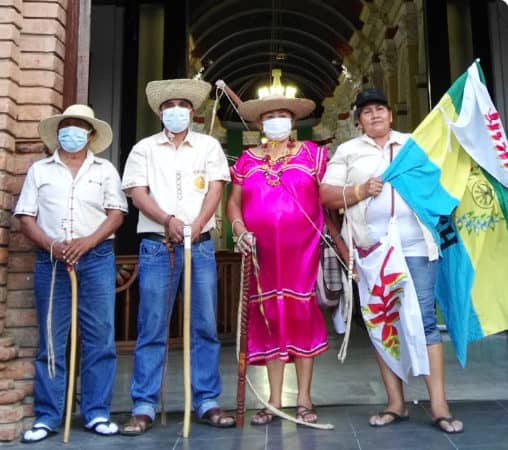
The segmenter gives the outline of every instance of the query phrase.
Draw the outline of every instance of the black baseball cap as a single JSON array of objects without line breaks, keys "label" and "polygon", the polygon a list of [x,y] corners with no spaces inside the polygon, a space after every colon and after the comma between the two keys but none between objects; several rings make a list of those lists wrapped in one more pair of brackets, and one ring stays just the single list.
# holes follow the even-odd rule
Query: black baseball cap
[{"label": "black baseball cap", "polygon": [[388,101],[386,97],[383,92],[375,88],[369,88],[359,93],[356,99],[355,103],[355,107],[358,109],[370,103],[376,103],[384,105],[388,105]]}]

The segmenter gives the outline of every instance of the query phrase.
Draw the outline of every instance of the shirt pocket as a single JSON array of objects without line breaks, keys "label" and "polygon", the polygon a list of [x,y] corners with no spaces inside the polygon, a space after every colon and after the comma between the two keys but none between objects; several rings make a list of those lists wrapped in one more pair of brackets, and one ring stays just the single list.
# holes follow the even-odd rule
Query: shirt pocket
[{"label": "shirt pocket", "polygon": [[105,185],[104,181],[98,177],[94,176],[87,176],[83,181],[83,183],[80,183],[77,189],[79,200],[83,202],[88,205],[92,206],[99,209],[103,207],[104,199],[104,191]]}]

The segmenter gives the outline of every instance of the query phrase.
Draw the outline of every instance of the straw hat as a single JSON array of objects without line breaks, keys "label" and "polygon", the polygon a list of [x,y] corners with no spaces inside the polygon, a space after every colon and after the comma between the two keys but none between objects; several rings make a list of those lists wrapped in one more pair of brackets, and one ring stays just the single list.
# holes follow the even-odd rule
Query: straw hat
[{"label": "straw hat", "polygon": [[51,153],[60,146],[58,139],[58,127],[61,121],[68,118],[82,119],[91,125],[94,129],[96,133],[92,141],[89,143],[88,148],[94,153],[99,153],[105,150],[112,142],[113,134],[110,125],[106,122],[95,118],[95,114],[92,108],[86,105],[78,104],[70,105],[62,114],[52,116],[41,121],[38,126],[38,130],[40,137]]},{"label": "straw hat", "polygon": [[282,109],[290,111],[293,115],[295,120],[303,118],[309,115],[315,108],[315,102],[309,99],[299,98],[289,98],[279,95],[270,95],[259,99],[247,101],[239,105],[239,111],[241,116],[245,119],[252,122],[258,121],[261,115],[268,112]]},{"label": "straw hat", "polygon": [[208,97],[211,90],[211,85],[205,81],[190,79],[174,79],[170,80],[161,80],[149,82],[146,87],[146,94],[149,105],[158,117],[160,112],[159,108],[161,104],[171,99],[184,99],[189,101],[192,105],[194,110],[197,110]]}]

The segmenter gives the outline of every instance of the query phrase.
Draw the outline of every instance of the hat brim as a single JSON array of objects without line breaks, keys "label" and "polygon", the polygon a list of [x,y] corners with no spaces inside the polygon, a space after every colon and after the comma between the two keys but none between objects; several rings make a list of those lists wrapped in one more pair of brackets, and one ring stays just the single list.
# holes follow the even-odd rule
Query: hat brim
[{"label": "hat brim", "polygon": [[111,127],[107,122],[87,116],[81,115],[66,115],[60,114],[42,120],[38,126],[38,131],[41,138],[50,153],[53,153],[60,145],[58,141],[58,127],[61,121],[69,118],[80,119],[90,124],[95,129],[95,136],[88,145],[88,149],[95,153],[100,153],[110,146],[113,138],[113,133]]},{"label": "hat brim", "polygon": [[248,121],[253,122],[257,122],[264,113],[276,110],[287,110],[291,112],[295,120],[303,118],[311,114],[315,107],[314,101],[302,98],[294,98],[278,97],[280,98],[250,100],[239,105],[239,112],[242,117]]},{"label": "hat brim", "polygon": [[171,80],[159,80],[149,82],[146,87],[146,92],[147,100],[151,108],[158,117],[160,110],[160,105],[171,99],[184,99],[189,101],[192,105],[194,110],[199,109],[209,95],[211,90],[211,85],[205,81],[190,79],[175,79]]}]

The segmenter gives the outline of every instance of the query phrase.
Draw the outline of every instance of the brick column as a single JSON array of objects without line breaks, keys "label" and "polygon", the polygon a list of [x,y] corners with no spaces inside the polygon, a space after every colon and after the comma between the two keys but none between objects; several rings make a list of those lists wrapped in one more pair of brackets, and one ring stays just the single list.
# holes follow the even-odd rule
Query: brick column
[{"label": "brick column", "polygon": [[38,338],[33,296],[33,246],[19,231],[19,222],[11,215],[27,170],[34,161],[46,156],[37,133],[37,124],[43,118],[61,111],[62,102],[66,12],[67,0],[38,1],[2,0],[0,4],[0,440],[11,440],[16,438],[22,430],[31,424],[33,413],[33,364]]},{"label": "brick column", "polygon": [[24,416],[22,402],[25,395],[24,390],[16,388],[16,363],[19,350],[14,344],[14,339],[6,332],[7,310],[7,271],[10,219],[10,212],[12,201],[9,184],[10,184],[9,168],[12,164],[15,150],[15,138],[16,120],[18,111],[17,104],[20,82],[20,61],[21,57],[20,48],[21,30],[23,21],[21,0],[2,1],[0,8],[0,89],[0,266],[0,440],[11,440],[15,438],[21,429],[21,420]]}]

